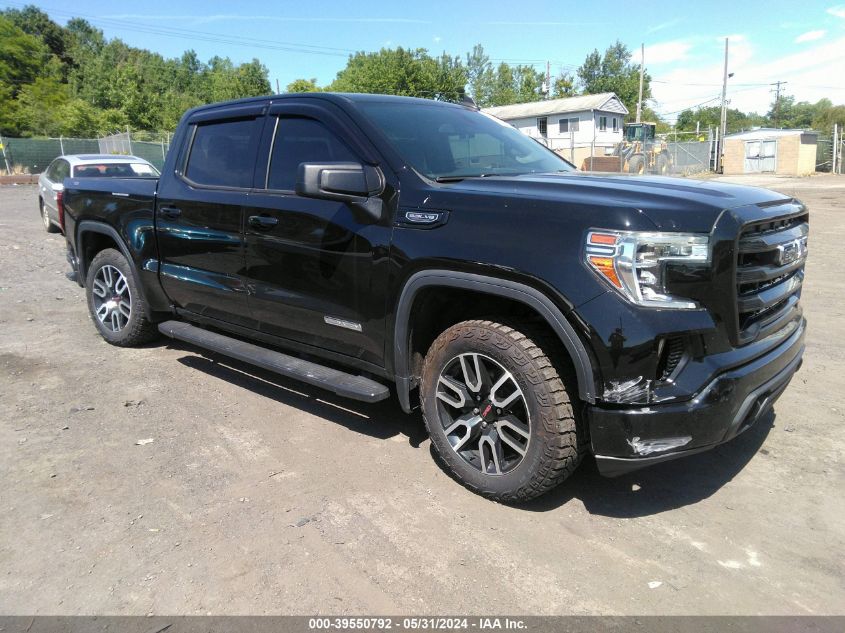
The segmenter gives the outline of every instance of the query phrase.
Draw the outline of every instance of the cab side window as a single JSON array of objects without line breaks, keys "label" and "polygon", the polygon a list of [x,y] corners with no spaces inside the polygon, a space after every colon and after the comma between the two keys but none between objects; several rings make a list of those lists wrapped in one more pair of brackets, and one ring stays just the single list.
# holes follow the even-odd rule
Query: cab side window
[{"label": "cab side window", "polygon": [[202,185],[243,188],[251,188],[255,162],[257,141],[261,131],[261,119],[250,118],[237,120],[215,121],[197,124],[184,176],[195,183]]},{"label": "cab side window", "polygon": [[297,117],[280,117],[278,123],[270,159],[267,188],[277,190],[294,191],[299,165],[304,162],[361,162],[341,139],[321,123],[313,119]]}]

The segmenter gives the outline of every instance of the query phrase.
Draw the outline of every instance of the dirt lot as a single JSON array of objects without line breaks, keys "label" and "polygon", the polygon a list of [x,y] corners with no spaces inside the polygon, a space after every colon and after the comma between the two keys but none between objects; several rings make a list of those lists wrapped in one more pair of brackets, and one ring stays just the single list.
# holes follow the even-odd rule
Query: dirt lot
[{"label": "dirt lot", "polygon": [[843,464],[845,409],[845,295],[839,259],[845,239],[845,178],[757,180],[803,199],[812,207],[812,234],[804,303],[810,326],[805,364],[768,420],[723,448],[614,480],[603,479],[589,459],[567,485],[523,508],[497,505],[463,490],[433,462],[420,417],[403,415],[394,400],[374,406],[358,404],[166,341],[143,349],[116,349],[100,339],[89,320],[82,290],[67,279],[63,239],[43,232],[36,210],[36,190],[29,186],[0,188],[0,614],[492,613],[533,614],[845,614],[845,468]]}]

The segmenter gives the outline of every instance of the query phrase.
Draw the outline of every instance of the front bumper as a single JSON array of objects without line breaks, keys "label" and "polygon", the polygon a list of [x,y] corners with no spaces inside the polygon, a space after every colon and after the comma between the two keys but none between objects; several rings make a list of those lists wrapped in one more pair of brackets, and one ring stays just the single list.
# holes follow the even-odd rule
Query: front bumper
[{"label": "front bumper", "polygon": [[660,404],[628,408],[590,407],[589,412],[591,441],[601,475],[616,476],[647,466],[707,450],[731,439],[751,426],[766,413],[784,390],[802,362],[806,323],[804,319],[787,340],[766,354],[745,365],[727,371],[717,376],[691,399],[680,403]]}]

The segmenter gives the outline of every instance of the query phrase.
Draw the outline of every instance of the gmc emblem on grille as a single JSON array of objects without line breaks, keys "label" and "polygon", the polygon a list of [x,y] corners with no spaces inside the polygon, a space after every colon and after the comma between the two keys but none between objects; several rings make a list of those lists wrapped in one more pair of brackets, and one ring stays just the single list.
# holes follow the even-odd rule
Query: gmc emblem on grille
[{"label": "gmc emblem on grille", "polygon": [[780,265],[787,265],[805,257],[807,253],[807,237],[802,237],[777,246],[777,263]]}]

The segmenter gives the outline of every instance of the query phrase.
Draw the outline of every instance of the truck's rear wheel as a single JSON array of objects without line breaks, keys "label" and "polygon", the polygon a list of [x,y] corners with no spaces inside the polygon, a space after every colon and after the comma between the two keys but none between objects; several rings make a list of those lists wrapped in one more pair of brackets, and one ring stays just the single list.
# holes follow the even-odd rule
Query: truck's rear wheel
[{"label": "truck's rear wheel", "polygon": [[154,324],[146,318],[144,300],[137,286],[129,264],[123,254],[114,249],[104,249],[95,256],[88,270],[86,281],[86,292],[90,315],[101,336],[108,342],[114,345],[129,347],[143,344],[155,339],[158,333]]},{"label": "truck's rear wheel", "polygon": [[527,500],[542,494],[559,484],[574,471],[581,459],[583,443],[566,389],[546,350],[541,349],[532,338],[508,326],[490,321],[465,321],[449,328],[435,340],[426,356],[420,388],[424,420],[436,452],[456,479],[475,492],[498,501]]}]

